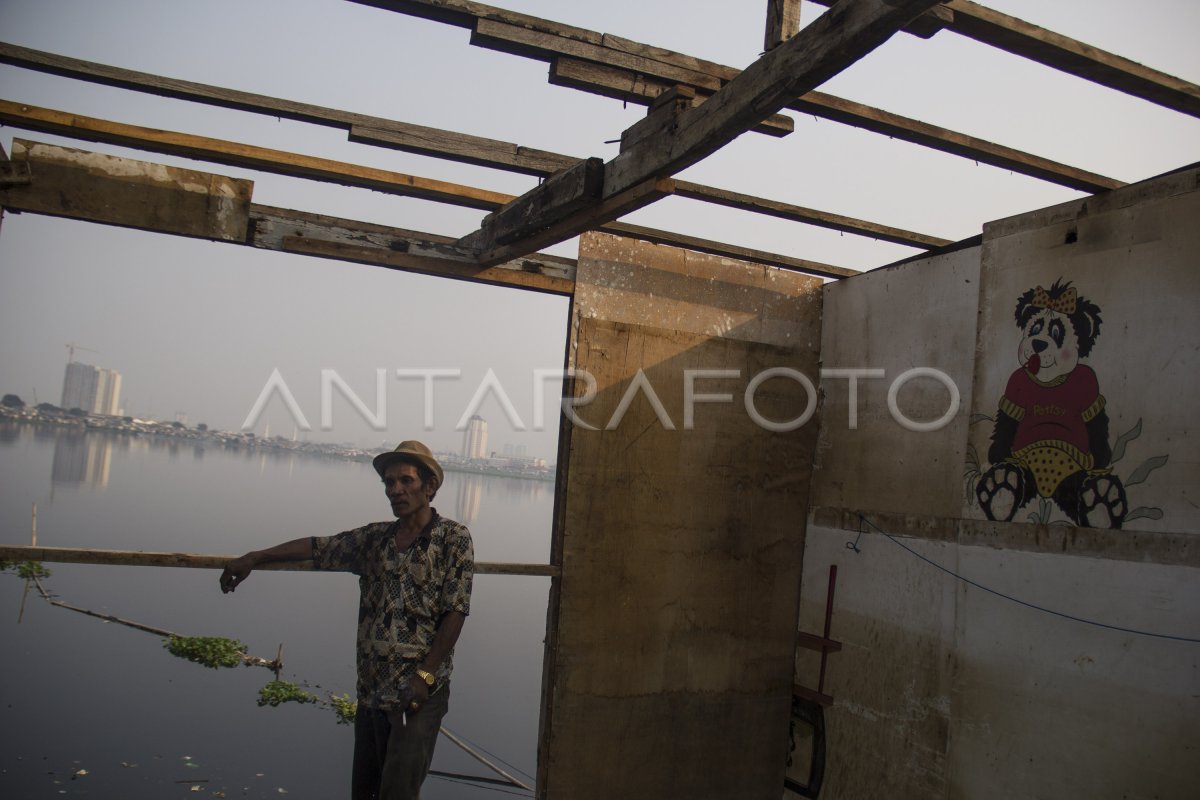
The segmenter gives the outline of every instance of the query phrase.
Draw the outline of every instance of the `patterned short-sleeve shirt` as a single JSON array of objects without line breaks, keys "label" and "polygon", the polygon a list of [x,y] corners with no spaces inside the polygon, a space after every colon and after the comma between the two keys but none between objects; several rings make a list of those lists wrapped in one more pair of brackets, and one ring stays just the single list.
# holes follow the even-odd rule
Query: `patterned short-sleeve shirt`
[{"label": "patterned short-sleeve shirt", "polygon": [[[431,647],[439,622],[449,610],[469,614],[474,568],[472,539],[465,525],[440,517],[434,510],[433,519],[406,550],[398,551],[395,541],[395,522],[378,522],[328,537],[312,538],[314,565],[317,570],[348,571],[359,575],[360,601],[357,640],[357,701],[366,707],[385,709],[400,707],[400,696]],[[437,669],[438,686],[451,676],[452,651]]]}]

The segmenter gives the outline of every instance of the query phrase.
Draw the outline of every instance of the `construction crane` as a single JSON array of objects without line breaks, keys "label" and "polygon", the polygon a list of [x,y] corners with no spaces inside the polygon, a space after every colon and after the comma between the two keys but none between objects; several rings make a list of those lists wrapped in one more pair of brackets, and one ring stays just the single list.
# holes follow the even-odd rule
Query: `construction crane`
[{"label": "construction crane", "polygon": [[64,345],[68,348],[69,354],[68,363],[74,363],[74,354],[75,350],[79,350],[96,353],[100,352],[74,343],[69,343]]}]

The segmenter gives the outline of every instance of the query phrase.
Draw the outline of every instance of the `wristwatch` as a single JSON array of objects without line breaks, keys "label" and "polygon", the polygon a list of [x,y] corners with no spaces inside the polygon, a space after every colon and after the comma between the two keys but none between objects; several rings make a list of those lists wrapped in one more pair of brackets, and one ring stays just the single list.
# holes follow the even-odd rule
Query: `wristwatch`
[{"label": "wristwatch", "polygon": [[433,688],[436,681],[436,676],[433,674],[422,669],[417,668],[416,673],[425,683],[429,688]]}]

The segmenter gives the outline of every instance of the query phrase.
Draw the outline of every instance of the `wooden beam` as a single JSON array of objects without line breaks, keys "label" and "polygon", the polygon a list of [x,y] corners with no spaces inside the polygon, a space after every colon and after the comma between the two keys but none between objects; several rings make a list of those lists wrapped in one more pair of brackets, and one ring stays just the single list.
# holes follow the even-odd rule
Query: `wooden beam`
[{"label": "wooden beam", "polygon": [[[483,267],[519,258],[528,252],[558,243],[589,230],[605,228],[603,223],[609,222],[671,194],[675,183],[670,178],[650,178],[581,208],[573,204],[567,206],[573,209],[565,215],[556,215],[554,206],[543,209],[543,220],[554,220],[541,229],[521,239],[480,252],[478,262]],[[528,202],[536,202],[536,188]]]},{"label": "wooden beam", "polygon": [[349,141],[378,146],[480,166],[491,167],[536,176],[545,176],[573,166],[581,159],[463,133],[402,123],[394,123],[385,127],[358,125],[350,126]]},{"label": "wooden beam", "polygon": [[532,255],[483,269],[475,263],[475,253],[455,248],[453,239],[395,228],[259,206],[249,203],[252,182],[202,172],[16,139],[13,157],[30,165],[31,183],[0,188],[0,205],[10,210],[44,214],[164,233],[198,237],[280,251],[306,254],[449,277],[568,295],[574,291],[574,261],[554,256]]},{"label": "wooden beam", "polygon": [[[579,158],[472,135],[297,103],[290,101],[136,72],[0,43],[0,61],[79,79],[120,86],[124,88],[260,113],[284,116],[349,129],[349,140],[532,175],[545,176],[575,164]],[[874,223],[863,221],[863,231],[845,230],[874,237]],[[918,248],[925,235],[914,233],[907,243]],[[440,198],[429,197],[445,202],[454,202],[451,193]],[[151,150],[149,143],[133,144],[129,145]],[[66,134],[83,138],[80,130]],[[605,37],[610,44],[616,38]],[[705,64],[693,59],[690,63]]]},{"label": "wooden beam", "polygon": [[952,244],[952,240],[916,233],[787,203],[762,199],[754,196],[677,180],[675,194],[679,196],[804,223],[835,230],[866,236],[871,236],[876,239],[902,245],[932,249]]},{"label": "wooden beam", "polygon": [[534,234],[550,226],[563,216],[592,205],[600,198],[603,179],[603,160],[590,157],[550,177],[543,183],[484,218],[479,231],[458,241],[458,246],[479,252],[490,251],[500,245],[505,245]]},{"label": "wooden beam", "polygon": [[512,199],[511,195],[376,168],[171,131],[134,126],[0,99],[0,123],[37,131],[64,135],[87,141],[112,144],[228,165],[261,170],[277,174],[334,183],[486,210],[497,208]]},{"label": "wooden beam", "polygon": [[221,241],[244,242],[247,236],[248,212],[253,185],[250,181],[57,146],[14,139],[12,160],[28,164],[31,182],[0,188],[0,206],[13,211],[31,212]]},{"label": "wooden beam", "polygon": [[790,100],[818,86],[886,41],[902,26],[938,0],[844,0],[790,40],[760,58],[699,107],[681,113],[673,136],[643,142],[619,155],[605,167],[605,196],[618,193],[653,176],[660,177],[671,175],[702,160],[760,120],[778,110]]},{"label": "wooden beam", "polygon": [[953,21],[949,28],[957,33],[1045,65],[1188,115],[1200,118],[1200,86],[1068,37],[1064,36],[967,0],[952,0],[946,4],[953,14]]},{"label": "wooden beam", "polygon": [[[870,131],[1089,193],[1104,191],[1123,186],[1124,182],[1005,146],[817,91],[812,91],[788,104],[789,109]],[[672,87],[665,81],[649,76],[563,57],[552,62],[550,82],[626,101],[647,104]]]},{"label": "wooden beam", "polygon": [[769,51],[799,32],[801,15],[801,0],[767,0],[767,9],[763,51]]},{"label": "wooden beam", "polygon": [[[550,58],[549,84],[577,89],[640,105],[650,105],[665,92],[685,85],[612,66],[590,62],[566,56]],[[794,120],[785,115],[777,114],[770,117],[763,123],[752,129],[757,132],[782,137],[794,131]],[[706,99],[712,93],[688,86],[700,100]]]},{"label": "wooden beam", "polygon": [[[497,209],[514,196],[396,173],[173,132],[135,126],[0,100],[0,122],[26,128],[156,152],[170,153],[210,161],[251,167],[269,172],[329,181],[474,208]],[[572,293],[573,261],[547,256],[522,260],[519,271],[480,273],[470,252],[445,249],[455,241],[448,237],[430,237],[381,225],[366,229],[360,224],[325,216],[319,225],[292,215],[286,224],[303,227],[308,238],[276,239],[272,249],[437,274],[455,271],[454,277],[471,278],[563,294]],[[746,257],[744,249],[664,231],[632,226],[619,230],[605,226],[603,230],[731,257]],[[757,250],[755,261],[808,272],[811,262]],[[14,173],[9,185],[30,183],[28,162],[0,161],[0,168]],[[694,184],[687,185],[686,196],[702,197],[705,191],[723,192]],[[525,150],[515,145],[496,143],[505,154]],[[899,238],[900,243],[933,240],[913,233],[908,239]],[[723,203],[753,211],[750,197],[744,203]],[[321,230],[338,232],[331,239],[321,238]],[[262,247],[261,228],[265,220],[259,219],[260,238],[254,243]],[[577,163],[569,157],[561,156],[563,163]],[[823,212],[809,210],[814,220]],[[252,233],[255,216],[251,213]]]},{"label": "wooden beam", "polygon": [[259,248],[421,273],[447,278],[502,285],[569,296],[574,292],[575,261],[571,259],[543,254],[530,255],[485,268],[478,266],[475,252],[456,247],[454,238],[299,211],[252,205],[253,236],[249,244]]},{"label": "wooden beam", "polygon": [[[581,212],[571,203],[554,203],[549,185],[538,187],[522,198],[522,202],[539,206],[542,220],[558,219],[536,235],[483,254],[480,263],[485,265],[545,246],[610,221],[659,196],[658,182],[705,158],[777,110],[792,97],[822,83],[887,40],[902,25],[938,0],[847,0],[797,36],[759,59],[702,105],[681,110],[669,107],[658,110],[671,116],[670,134],[642,138],[604,166],[603,202]],[[467,239],[489,241],[496,235],[487,225]]]},{"label": "wooden beam", "polygon": [[[684,85],[707,90],[705,96],[718,90],[722,83],[720,79],[688,67],[657,61],[642,55],[523,27],[481,18],[476,23],[471,39],[472,44],[496,51],[553,62],[558,54],[586,61],[601,61],[636,74],[649,72],[675,85]],[[794,121],[785,115],[774,114],[754,126],[753,130],[778,137],[786,136],[794,130]]]},{"label": "wooden beam", "polygon": [[[209,569],[222,569],[238,556],[152,551],[136,551],[107,549],[48,547],[0,544],[0,560],[123,566],[140,566]],[[557,577],[562,570],[556,565],[503,562],[475,562],[475,573],[483,575],[516,575]],[[257,566],[256,570],[281,571],[313,571],[313,562],[307,560],[294,562],[267,562]]]},{"label": "wooden beam", "polygon": [[788,104],[789,108],[942,151],[1088,193],[1095,193],[1123,187],[1125,182],[1063,164],[972,136],[956,132],[817,91],[812,91]]},{"label": "wooden beam", "polygon": [[781,268],[826,278],[841,278],[861,274],[855,270],[822,263],[696,237],[662,231],[624,223],[611,223],[598,229],[603,232],[616,234],[649,242],[692,250],[699,252]]},{"label": "wooden beam", "polygon": [[[658,64],[704,72],[724,83],[736,76],[740,70],[607,34],[596,33],[463,0],[382,0],[365,4],[426,18],[447,21],[438,15],[444,12],[451,15],[455,24],[470,27],[469,19],[488,18],[513,26],[523,26],[548,34],[536,39],[542,51],[530,56],[551,61],[550,82],[630,102],[644,103],[677,83],[659,73]],[[819,92],[810,92],[785,107],[831,120],[1075,189],[1093,193],[1123,186],[1123,182],[968,135]],[[926,39],[952,20],[952,13],[945,6],[935,6],[904,29]],[[586,62],[566,55],[571,48],[555,41],[553,34],[603,46],[613,57],[597,62]],[[640,57],[641,72],[617,66],[618,54],[631,54]],[[698,97],[707,97],[711,90],[695,86]],[[531,42],[526,38],[523,54],[530,55]],[[602,51],[591,51],[599,59]]]},{"label": "wooden beam", "polygon": [[[1188,115],[1200,117],[1200,86],[1117,55],[968,0],[945,0],[936,24],[958,34],[1047,66]],[[813,0],[821,5],[830,6],[837,0]]]}]

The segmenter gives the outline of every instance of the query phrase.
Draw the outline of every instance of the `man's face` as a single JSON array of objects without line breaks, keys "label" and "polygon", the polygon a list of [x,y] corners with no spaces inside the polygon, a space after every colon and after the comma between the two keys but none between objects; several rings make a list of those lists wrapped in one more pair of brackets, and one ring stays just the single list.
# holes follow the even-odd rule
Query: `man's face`
[{"label": "man's face", "polygon": [[390,502],[393,514],[397,517],[407,517],[428,507],[432,488],[423,483],[415,465],[404,462],[397,462],[388,466],[384,471],[382,476],[386,494]]}]

